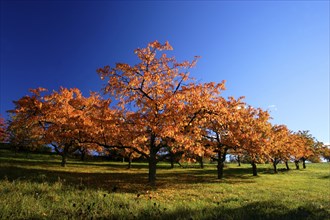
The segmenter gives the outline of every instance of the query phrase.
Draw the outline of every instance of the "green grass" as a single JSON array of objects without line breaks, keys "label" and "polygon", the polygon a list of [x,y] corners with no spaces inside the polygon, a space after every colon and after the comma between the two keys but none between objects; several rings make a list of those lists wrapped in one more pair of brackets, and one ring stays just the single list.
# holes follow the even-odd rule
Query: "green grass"
[{"label": "green grass", "polygon": [[168,219],[330,219],[330,164],[307,164],[307,170],[294,170],[284,171],[284,165],[279,165],[279,173],[274,175],[270,165],[258,165],[259,176],[253,178],[250,164],[239,167],[235,164],[229,164],[225,169],[225,178],[221,180],[216,179],[216,166],[208,163],[204,169],[190,168],[183,169],[178,167],[171,169],[169,164],[160,163],[157,172],[157,189],[150,188],[147,184],[147,163],[133,163],[132,169],[128,170],[126,163],[116,162],[83,162],[70,160],[68,166],[64,168],[60,167],[60,158],[54,155],[16,154],[0,149],[0,219]]}]

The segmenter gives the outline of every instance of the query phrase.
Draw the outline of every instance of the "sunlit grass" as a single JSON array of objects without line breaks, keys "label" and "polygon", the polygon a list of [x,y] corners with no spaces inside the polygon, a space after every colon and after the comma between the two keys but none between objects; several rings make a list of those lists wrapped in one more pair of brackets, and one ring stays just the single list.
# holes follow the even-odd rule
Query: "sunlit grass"
[{"label": "sunlit grass", "polygon": [[160,163],[157,172],[157,188],[151,188],[147,183],[147,163],[133,163],[132,169],[127,169],[127,164],[120,162],[81,162],[77,160],[70,160],[68,166],[64,168],[60,167],[60,158],[54,155],[39,155],[31,154],[27,157],[21,154],[17,155],[1,151],[0,158],[0,219],[64,219],[68,218],[79,219],[103,218],[108,219],[328,219],[330,211],[330,164],[307,164],[307,170],[294,170],[293,164],[290,171],[284,171],[284,165],[279,165],[280,172],[274,175],[269,164],[258,165],[259,176],[253,177],[250,165],[244,164],[240,167],[235,164],[229,164],[225,169],[225,178],[221,180],[216,179],[216,166],[208,163],[204,169],[194,168],[180,168],[170,169],[170,164]]}]

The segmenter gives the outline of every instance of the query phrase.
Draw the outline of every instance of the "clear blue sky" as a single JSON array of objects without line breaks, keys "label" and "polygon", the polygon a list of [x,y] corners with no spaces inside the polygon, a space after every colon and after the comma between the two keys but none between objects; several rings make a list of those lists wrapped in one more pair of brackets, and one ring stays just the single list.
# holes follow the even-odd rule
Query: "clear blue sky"
[{"label": "clear blue sky", "polygon": [[13,108],[12,102],[27,94],[29,88],[42,87],[57,90],[60,86],[69,87],[79,87],[87,96],[90,91],[99,91],[103,83],[95,72],[97,68],[108,64],[112,65],[116,62],[127,62],[132,64],[135,59],[133,50],[138,47],[144,47],[149,41],[158,40],[162,42],[168,40],[174,48],[173,54],[180,60],[192,59],[196,54],[202,57],[197,66],[192,72],[193,76],[202,81],[216,81],[227,80],[227,90],[225,96],[246,96],[246,101],[253,106],[271,110],[274,124],[285,124],[292,130],[309,130],[320,141],[329,143],[329,1],[181,1],[160,2],[144,1],[128,1],[122,2],[106,1],[7,1],[1,0],[1,52],[0,113],[6,116],[6,110]]}]

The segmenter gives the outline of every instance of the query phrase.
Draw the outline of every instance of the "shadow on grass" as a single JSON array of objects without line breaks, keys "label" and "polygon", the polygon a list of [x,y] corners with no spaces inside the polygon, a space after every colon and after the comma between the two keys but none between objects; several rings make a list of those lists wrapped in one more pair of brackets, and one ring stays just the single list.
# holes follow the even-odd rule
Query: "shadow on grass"
[{"label": "shadow on grass", "polygon": [[61,163],[60,161],[56,161],[43,159],[37,159],[39,160],[31,159],[17,158],[13,157],[15,158],[0,158],[0,162],[14,165],[21,165],[38,166],[43,166],[47,165],[48,167],[53,166],[57,166],[57,167],[61,165]]},{"label": "shadow on grass", "polygon": [[[105,213],[98,214],[97,219],[138,219],[149,220],[153,219],[168,220],[176,219],[189,220],[193,219],[206,220],[242,220],[240,219],[249,220],[303,220],[301,219],[318,220],[329,219],[330,212],[321,207],[317,207],[314,205],[305,205],[294,208],[289,208],[286,206],[273,201],[264,201],[262,202],[255,202],[246,204],[236,208],[231,208],[223,206],[221,203],[212,207],[206,207],[192,208],[180,206],[180,207],[173,210],[168,210],[160,204],[153,203],[153,205],[145,207],[145,209],[140,209],[137,213],[130,210],[130,205],[127,203],[120,204],[117,208],[123,210],[120,212]],[[87,216],[82,215],[80,211],[70,213],[60,213],[61,218],[63,218],[67,215],[69,219],[95,219],[92,213],[82,213]],[[34,219],[42,219],[45,217],[36,215]],[[56,219],[57,216],[50,216],[50,219]],[[54,215],[58,214],[56,211]]]},{"label": "shadow on grass", "polygon": [[319,178],[321,179],[330,179],[330,175],[326,175],[321,177]]},{"label": "shadow on grass", "polygon": [[[148,170],[142,169],[145,165],[142,164],[142,168],[134,168],[129,170],[124,166],[117,165],[115,168],[109,165],[109,169],[101,170],[94,169],[86,170],[80,168],[76,169],[76,164],[70,164],[71,166],[64,168],[60,167],[59,164],[39,161],[26,161],[20,162],[3,163],[0,167],[0,179],[7,179],[10,181],[26,181],[39,183],[44,182],[52,184],[56,182],[61,181],[64,185],[77,187],[77,189],[100,189],[110,191],[116,186],[120,192],[135,193],[151,189],[147,184]],[[216,179],[217,175],[216,170],[210,169],[205,170],[201,169],[176,169],[172,170],[162,169],[158,169],[157,178],[157,188],[174,188],[180,185],[186,186],[187,184],[210,183],[224,183],[228,184],[243,183],[251,183],[255,182],[254,177],[247,175],[247,168],[243,169],[227,169],[223,180]],[[136,165],[133,167],[140,167]]]},{"label": "shadow on grass", "polygon": [[147,182],[146,175],[139,173],[116,172],[106,173],[100,173],[90,172],[92,173],[73,172],[67,171],[63,167],[63,171],[28,168],[17,167],[11,166],[0,166],[0,179],[7,179],[10,181],[23,181],[40,183],[45,182],[50,184],[54,184],[56,182],[61,182],[65,186],[72,186],[82,190],[85,189],[100,189],[111,192],[114,187],[118,189],[123,192],[128,192],[135,193],[145,188],[145,183]]},{"label": "shadow on grass", "polygon": [[239,219],[268,220],[277,220],[279,219],[284,220],[319,219],[329,219],[330,214],[326,209],[317,207],[312,205],[307,205],[298,207],[294,209],[290,209],[286,206],[273,201],[266,202],[258,202],[250,203],[240,207],[236,208],[224,208],[219,202],[218,207],[210,208],[205,208],[200,210],[182,209],[176,210],[173,212],[163,212],[160,219],[196,219],[196,217],[199,219]]},{"label": "shadow on grass", "polygon": [[[254,183],[256,177],[252,176],[252,170],[250,173],[250,168],[246,167],[234,168],[225,168],[224,170],[224,174],[223,179],[218,179],[217,176],[217,171],[215,166],[213,169],[190,169],[185,172],[180,172],[180,174],[187,175],[189,175],[191,180],[195,179],[195,182],[191,182],[191,184],[196,183],[206,182],[211,183],[215,183],[215,182],[227,184],[246,183],[246,184],[250,183]],[[169,178],[174,178],[175,181],[180,181],[181,176],[175,177],[176,173]],[[162,176],[162,174],[159,175]],[[168,180],[171,181],[171,179]]]},{"label": "shadow on grass", "polygon": [[[24,164],[28,164],[34,166],[43,165],[47,164],[48,165],[61,166],[61,157],[57,155],[52,155],[48,157],[50,158],[43,158],[27,157],[27,158],[19,156],[15,157],[0,157],[0,163],[20,164],[20,165]],[[67,163],[68,166],[79,166],[83,167],[85,166],[92,167],[90,166],[101,167],[118,168],[122,169],[126,169],[128,166],[128,162],[121,162],[105,161],[107,160],[102,161],[98,161],[90,160],[82,161],[78,159],[73,158],[69,158],[68,162]],[[132,168],[141,169],[147,169],[148,167],[148,163],[146,162],[134,162],[136,163],[132,163]],[[161,163],[157,165],[158,170],[159,169],[171,169],[170,164]]]},{"label": "shadow on grass", "polygon": [[[65,185],[74,186],[81,189],[96,189],[111,190],[115,186],[119,188],[121,192],[135,193],[150,189],[147,184],[148,170],[148,164],[144,163],[134,163],[131,170],[127,170],[127,163],[115,162],[92,162],[70,161],[67,168],[62,168],[58,159],[53,161],[45,159],[40,160],[36,159],[32,159],[18,158],[19,159],[2,157],[0,160],[1,164],[0,169],[0,179],[6,178],[11,181],[15,180],[35,182],[43,182],[54,183],[59,180]],[[160,163],[157,167],[157,188],[174,188],[180,185],[186,186],[188,184],[211,183],[235,184],[242,183],[246,184],[253,183],[257,180],[252,175],[252,168],[247,166],[243,167],[225,168],[224,173],[224,179],[221,180],[217,179],[217,171],[215,166],[204,169],[188,168],[184,169],[178,168],[171,170],[169,165],[165,163]],[[271,173],[269,168],[260,167],[257,172],[265,174]]]}]

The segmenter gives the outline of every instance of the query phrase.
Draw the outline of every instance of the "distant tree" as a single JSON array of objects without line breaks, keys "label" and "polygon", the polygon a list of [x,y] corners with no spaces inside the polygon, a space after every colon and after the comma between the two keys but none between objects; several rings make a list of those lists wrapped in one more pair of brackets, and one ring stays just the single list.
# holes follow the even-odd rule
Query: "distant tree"
[{"label": "distant tree", "polygon": [[127,170],[131,168],[133,159],[138,158],[142,156],[133,150],[128,148],[124,148],[122,149],[117,149],[118,154],[124,159],[126,158],[128,162]]},{"label": "distant tree", "polygon": [[269,158],[273,165],[274,171],[274,173],[277,173],[277,164],[281,161],[287,162],[290,158],[290,145],[289,141],[290,136],[290,132],[286,126],[284,125],[274,125],[272,126],[271,137],[271,146],[269,150]]},{"label": "distant tree", "polygon": [[237,162],[238,166],[241,166],[241,163],[244,162],[245,159],[244,158],[243,150],[238,146],[237,146],[229,152],[231,153],[229,154],[233,155],[235,161]]},{"label": "distant tree", "polygon": [[8,136],[6,122],[5,124],[5,120],[0,114],[0,142],[4,142],[8,141]]},{"label": "distant tree", "polygon": [[269,150],[271,146],[270,140],[271,130],[271,125],[269,122],[270,116],[268,112],[258,108],[257,109],[250,106],[245,109],[245,113],[243,117],[242,116],[243,121],[243,125],[238,131],[237,135],[239,138],[239,145],[243,152],[250,158],[253,172],[253,176],[257,176],[257,163],[265,162],[269,156]]},{"label": "distant tree", "polygon": [[[159,152],[159,153],[161,156],[161,160],[169,161],[171,165],[171,169],[175,168],[174,167],[174,164],[177,163],[182,167],[181,163],[180,162],[181,160],[185,160],[186,159],[182,157],[190,154],[188,152],[188,154],[182,151],[178,151],[174,152],[172,151],[172,147],[170,146],[166,146],[162,148],[161,148]],[[189,155],[188,158],[190,158]],[[175,147],[174,148],[175,150]]]},{"label": "distant tree", "polygon": [[300,168],[299,164],[301,160],[303,163],[303,168],[306,168],[306,163],[305,163],[308,158],[313,156],[315,155],[314,148],[315,144],[314,139],[310,133],[309,135],[309,131],[299,131],[292,133],[292,134],[290,138],[291,140],[290,144],[292,145],[291,150],[291,157],[295,163],[296,169],[300,169]]},{"label": "distant tree", "polygon": [[296,133],[299,139],[299,144],[300,144],[299,148],[301,149],[301,155],[300,159],[303,163],[303,167],[305,170],[306,166],[306,163],[305,163],[309,158],[314,156],[317,155],[317,146],[318,146],[317,142],[313,136],[311,135],[309,131],[299,131]]},{"label": "distant tree", "polygon": [[217,170],[219,179],[223,179],[223,172],[225,160],[227,155],[229,151],[235,149],[239,146],[239,142],[236,130],[240,129],[242,125],[242,113],[245,104],[242,101],[243,97],[241,97],[236,100],[235,98],[231,97],[227,100],[221,97],[217,97],[215,98],[211,98],[208,107],[207,115],[203,116],[206,118],[203,125],[204,129],[204,145],[207,146],[207,149],[212,151],[218,155],[212,159],[218,161]]},{"label": "distant tree", "polygon": [[330,162],[330,146],[328,145],[324,145],[324,143],[320,150],[320,153],[322,157],[326,160],[328,161],[326,162]]},{"label": "distant tree", "polygon": [[322,150],[324,146],[325,146],[323,142],[317,141],[316,138],[312,138],[314,139],[313,150],[313,154],[308,157],[308,160],[313,163],[319,163],[321,162],[322,154]]},{"label": "distant tree", "polygon": [[[85,137],[81,135],[85,132],[84,130],[89,122],[86,116],[95,103],[99,102],[97,94],[93,94],[88,98],[83,97],[81,93],[78,89],[71,89],[61,88],[58,93],[55,91],[51,94],[42,96],[41,92],[47,91],[41,87],[37,89],[31,90],[32,94],[31,96],[26,96],[17,101],[14,101],[15,109],[10,111],[12,117],[9,128],[11,136],[11,142],[15,145],[22,146],[22,145],[31,150],[44,145],[52,145],[54,149],[62,158],[61,166],[65,166],[66,164],[68,155],[83,147],[87,147],[82,145],[79,141]],[[89,148],[92,146],[96,148],[98,146],[89,144]]]},{"label": "distant tree", "polygon": [[47,144],[44,139],[44,130],[39,122],[39,119],[42,115],[42,109],[43,101],[40,95],[41,91],[42,92],[46,90],[42,88],[31,90],[31,96],[25,96],[17,101],[13,101],[16,109],[8,111],[10,115],[8,130],[9,136],[9,141],[16,151],[24,149],[25,150],[35,150],[43,145]]}]

